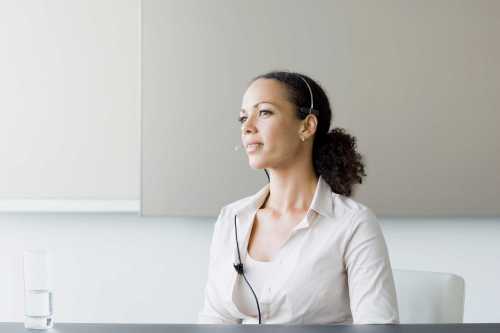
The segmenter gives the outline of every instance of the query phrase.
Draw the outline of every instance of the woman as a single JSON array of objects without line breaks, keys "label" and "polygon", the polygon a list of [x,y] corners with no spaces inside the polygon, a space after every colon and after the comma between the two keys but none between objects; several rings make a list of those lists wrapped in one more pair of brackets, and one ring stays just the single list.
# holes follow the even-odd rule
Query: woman
[{"label": "woman", "polygon": [[399,323],[398,307],[390,262],[384,238],[375,215],[370,209],[349,197],[355,184],[360,183],[365,174],[361,156],[356,150],[355,139],[340,128],[329,131],[332,116],[328,98],[321,86],[306,75],[290,72],[272,72],[253,78],[244,95],[239,119],[242,124],[241,140],[246,150],[251,168],[265,170],[269,183],[255,194],[229,204],[222,208],[215,224],[210,248],[208,279],[206,284],[204,305],[198,316],[198,323],[333,324]]}]

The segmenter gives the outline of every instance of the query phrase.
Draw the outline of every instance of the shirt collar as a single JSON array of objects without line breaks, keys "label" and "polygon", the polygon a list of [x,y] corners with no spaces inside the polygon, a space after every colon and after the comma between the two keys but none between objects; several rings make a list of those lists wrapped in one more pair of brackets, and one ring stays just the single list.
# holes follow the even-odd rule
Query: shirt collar
[{"label": "shirt collar", "polygon": [[[332,191],[330,186],[324,179],[320,174],[313,198],[310,206],[308,211],[313,210],[321,215],[328,217],[333,217],[333,210]],[[268,183],[255,194],[250,197],[250,200],[245,202],[237,211],[240,213],[252,210],[256,210],[261,207],[265,200],[269,192],[270,183]]]}]

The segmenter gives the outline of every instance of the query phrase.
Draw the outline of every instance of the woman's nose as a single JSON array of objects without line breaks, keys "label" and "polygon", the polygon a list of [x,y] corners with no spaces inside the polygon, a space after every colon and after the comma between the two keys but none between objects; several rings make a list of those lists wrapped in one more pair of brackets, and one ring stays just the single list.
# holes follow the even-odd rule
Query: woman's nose
[{"label": "woman's nose", "polygon": [[247,134],[245,133],[250,133],[256,130],[253,119],[251,117],[246,119],[241,128],[242,129],[242,133]]},{"label": "woman's nose", "polygon": [[250,133],[255,132],[255,128],[256,127],[252,126],[243,125],[242,128],[242,132],[243,134],[247,134]]}]

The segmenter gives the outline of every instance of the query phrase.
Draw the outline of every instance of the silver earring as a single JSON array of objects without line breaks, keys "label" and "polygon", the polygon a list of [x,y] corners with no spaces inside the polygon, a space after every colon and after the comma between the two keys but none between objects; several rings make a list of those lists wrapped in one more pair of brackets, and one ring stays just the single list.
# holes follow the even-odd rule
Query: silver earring
[{"label": "silver earring", "polygon": [[303,143],[305,140],[305,138],[301,136],[300,138],[302,141]]}]

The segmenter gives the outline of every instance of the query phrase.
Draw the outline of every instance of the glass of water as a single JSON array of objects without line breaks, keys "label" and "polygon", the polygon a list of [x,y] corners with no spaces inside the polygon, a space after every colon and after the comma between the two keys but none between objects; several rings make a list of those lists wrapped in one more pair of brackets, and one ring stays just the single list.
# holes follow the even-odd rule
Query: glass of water
[{"label": "glass of water", "polygon": [[53,327],[53,305],[52,292],[50,280],[50,259],[48,251],[25,251],[23,256],[24,276],[24,293],[25,327],[29,329],[48,329]]}]

